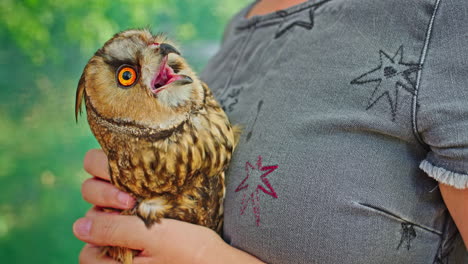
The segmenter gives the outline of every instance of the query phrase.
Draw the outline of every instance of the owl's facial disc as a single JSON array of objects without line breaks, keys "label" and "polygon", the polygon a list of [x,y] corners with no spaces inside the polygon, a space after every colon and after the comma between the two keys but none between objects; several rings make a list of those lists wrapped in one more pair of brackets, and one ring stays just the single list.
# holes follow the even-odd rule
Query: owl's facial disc
[{"label": "owl's facial disc", "polygon": [[189,76],[180,74],[176,74],[172,68],[167,64],[168,56],[169,55],[165,55],[162,59],[158,70],[153,78],[151,82],[151,92],[156,95],[163,90],[167,88],[170,84],[179,85],[184,85],[192,83],[194,81]]}]

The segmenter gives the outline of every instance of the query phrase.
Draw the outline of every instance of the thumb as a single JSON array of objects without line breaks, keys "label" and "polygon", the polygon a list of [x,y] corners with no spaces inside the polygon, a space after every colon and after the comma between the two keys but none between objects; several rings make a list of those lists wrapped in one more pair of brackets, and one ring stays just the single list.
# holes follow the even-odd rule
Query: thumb
[{"label": "thumb", "polygon": [[102,246],[117,246],[140,250],[147,248],[147,242],[150,231],[138,217],[134,216],[110,214],[99,212],[79,219],[74,223],[73,228],[74,235],[79,239],[87,243]]}]

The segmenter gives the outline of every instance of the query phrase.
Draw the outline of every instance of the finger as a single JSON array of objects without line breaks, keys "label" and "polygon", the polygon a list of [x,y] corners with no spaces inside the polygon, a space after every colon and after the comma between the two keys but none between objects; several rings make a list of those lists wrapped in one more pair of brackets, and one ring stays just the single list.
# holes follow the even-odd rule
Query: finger
[{"label": "finger", "polygon": [[104,212],[93,212],[87,217],[79,219],[73,224],[73,231],[76,237],[84,242],[102,246],[107,245],[124,247],[139,250],[141,250],[147,246],[147,241],[151,241],[154,243],[154,238],[148,240],[148,236],[152,233],[146,227],[141,219],[135,216],[120,215],[103,213]]},{"label": "finger", "polygon": [[86,212],[85,217],[93,217],[97,212],[101,210],[101,209],[95,206],[94,206]]},{"label": "finger", "polygon": [[133,264],[146,264],[163,263],[161,262],[155,262],[155,258],[153,257],[145,257],[135,256],[133,260]]},{"label": "finger", "polygon": [[85,201],[98,206],[103,207],[107,207],[121,209],[131,209],[135,204],[135,199],[127,193],[121,191],[111,184],[105,181],[103,181],[93,178],[89,178],[83,182],[82,187],[82,195]]},{"label": "finger", "polygon": [[86,212],[85,217],[92,217],[96,215],[97,214],[103,213],[110,214],[115,214],[120,215],[121,213],[121,211],[119,210],[113,210],[111,209],[94,206],[91,209]]},{"label": "finger", "polygon": [[[80,264],[94,263],[105,264],[119,264],[119,262],[104,254],[103,254],[101,246],[97,246],[90,244],[86,244],[83,248],[79,256]],[[136,255],[133,260],[133,264],[150,264],[154,263],[154,257],[140,256]]]},{"label": "finger", "polygon": [[119,264],[119,262],[114,260],[111,258],[107,256],[102,254],[102,252],[101,248],[93,245],[87,244],[86,244],[80,253],[79,258],[79,263],[82,264],[97,264],[95,263],[104,264]]},{"label": "finger", "polygon": [[110,177],[108,169],[108,161],[107,157],[104,152],[100,149],[91,149],[86,153],[84,158],[83,165],[84,169],[90,174],[94,176],[105,180],[110,181]]}]

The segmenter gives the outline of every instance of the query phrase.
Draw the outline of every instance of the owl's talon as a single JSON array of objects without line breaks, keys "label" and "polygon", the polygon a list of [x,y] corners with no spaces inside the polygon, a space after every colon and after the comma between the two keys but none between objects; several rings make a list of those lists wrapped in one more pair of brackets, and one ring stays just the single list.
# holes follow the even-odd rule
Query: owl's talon
[{"label": "owl's talon", "polygon": [[143,199],[141,198],[136,198],[136,200],[135,204],[130,210],[130,211],[133,215],[136,214],[137,214],[138,210],[138,208]]},{"label": "owl's talon", "polygon": [[155,223],[159,223],[162,221],[158,218],[159,219],[145,219],[143,218],[139,215],[138,215],[141,220],[142,218],[142,220],[145,224],[145,225],[149,230]]},{"label": "owl's talon", "polygon": [[161,197],[156,197],[158,198],[147,199],[140,202],[137,206],[136,211],[136,215],[144,222],[146,227],[149,228],[155,223],[160,223],[160,219],[164,217],[165,213],[172,207],[167,204],[165,199]]},{"label": "owl's talon", "polygon": [[159,222],[151,219],[147,219],[145,218],[137,212],[137,216],[145,223],[145,225],[148,229],[152,227],[152,226],[155,222]]}]

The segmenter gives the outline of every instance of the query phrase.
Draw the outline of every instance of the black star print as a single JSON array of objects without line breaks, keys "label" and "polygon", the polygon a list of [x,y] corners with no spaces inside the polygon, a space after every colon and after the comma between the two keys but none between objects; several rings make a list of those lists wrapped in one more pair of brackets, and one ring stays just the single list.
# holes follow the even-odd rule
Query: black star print
[{"label": "black star print", "polygon": [[376,68],[366,73],[351,81],[351,84],[357,84],[362,85],[368,83],[375,82],[376,84],[375,88],[368,102],[367,111],[371,108],[382,98],[387,98],[391,108],[392,120],[395,120],[395,118],[398,106],[398,94],[401,87],[410,94],[414,94],[416,87],[416,83],[411,76],[414,72],[420,71],[421,67],[419,64],[409,63],[403,63],[403,46],[401,46],[393,57],[392,57],[380,49],[380,65]]},{"label": "black star print", "polygon": [[291,14],[284,10],[277,11],[277,14],[281,17],[283,17],[283,21],[279,24],[278,28],[275,34],[275,39],[278,38],[290,29],[296,26],[302,27],[308,30],[312,29],[314,25],[314,11],[315,11],[323,4],[331,0],[325,0],[310,6],[308,14],[308,21],[298,20],[293,20],[287,21],[286,17]]},{"label": "black star print", "polygon": [[407,250],[410,250],[411,246],[411,241],[417,237],[416,232],[413,225],[409,223],[402,223],[401,226],[402,230],[401,231],[401,239],[398,246],[397,247],[397,251],[404,243]]},{"label": "black star print", "polygon": [[231,112],[234,110],[234,106],[239,102],[238,96],[239,96],[243,89],[243,87],[239,87],[241,88],[232,88],[232,90],[224,96],[221,96],[225,98],[220,99],[220,103],[222,106],[222,107],[225,112]]}]

